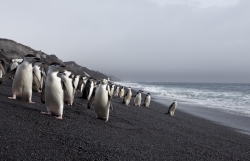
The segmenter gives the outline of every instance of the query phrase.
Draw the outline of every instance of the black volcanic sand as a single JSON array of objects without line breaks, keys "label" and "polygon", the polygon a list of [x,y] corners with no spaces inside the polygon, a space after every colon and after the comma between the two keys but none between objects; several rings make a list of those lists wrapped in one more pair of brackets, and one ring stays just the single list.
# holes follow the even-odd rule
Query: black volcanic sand
[{"label": "black volcanic sand", "polygon": [[249,136],[237,132],[230,128],[222,126],[200,118],[181,112],[177,110],[174,118],[166,114],[167,108],[155,102],[151,102],[150,108],[129,106],[121,105],[122,99],[118,98],[113,99],[113,104],[115,108],[115,113],[111,112],[109,122],[106,123],[102,120],[94,118],[93,106],[89,111],[86,107],[87,101],[79,98],[75,99],[74,107],[65,106],[63,120],[58,120],[53,116],[42,115],[40,112],[45,110],[45,105],[40,102],[40,98],[38,93],[33,93],[33,101],[37,102],[34,104],[27,103],[26,100],[10,100],[6,98],[11,95],[11,79],[0,85],[0,98],[1,102],[0,107],[0,160],[100,160],[249,160],[250,156],[250,140]]}]

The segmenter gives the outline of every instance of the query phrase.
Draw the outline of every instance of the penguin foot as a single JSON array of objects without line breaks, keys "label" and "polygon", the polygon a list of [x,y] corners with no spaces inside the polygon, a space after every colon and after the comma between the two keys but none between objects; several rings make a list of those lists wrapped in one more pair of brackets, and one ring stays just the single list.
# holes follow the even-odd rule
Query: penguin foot
[{"label": "penguin foot", "polygon": [[34,104],[36,102],[33,102],[30,100],[27,102],[30,103]]},{"label": "penguin foot", "polygon": [[46,115],[51,115],[51,112],[41,112],[41,114]]},{"label": "penguin foot", "polygon": [[61,120],[62,119],[62,115],[58,115],[60,116],[56,116],[56,119],[60,119]]},{"label": "penguin foot", "polygon": [[16,97],[14,96],[12,97],[8,97],[8,99],[16,100]]},{"label": "penguin foot", "polygon": [[126,106],[131,106],[128,104],[126,104]]}]

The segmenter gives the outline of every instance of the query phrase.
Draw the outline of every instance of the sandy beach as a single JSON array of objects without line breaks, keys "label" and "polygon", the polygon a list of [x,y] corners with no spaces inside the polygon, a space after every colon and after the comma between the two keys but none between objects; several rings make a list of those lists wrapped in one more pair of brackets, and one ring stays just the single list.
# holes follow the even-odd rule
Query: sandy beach
[{"label": "sandy beach", "polygon": [[10,100],[6,97],[11,96],[11,79],[0,85],[0,125],[1,129],[0,134],[0,160],[100,160],[249,160],[250,154],[250,141],[249,136],[238,132],[232,128],[220,125],[210,121],[188,114],[177,109],[174,117],[165,114],[167,111],[167,107],[159,103],[152,101],[149,108],[132,106],[133,98],[129,107],[121,104],[122,98],[113,98],[114,112],[110,112],[110,119],[107,123],[94,117],[93,106],[89,111],[86,107],[88,102],[80,98],[76,98],[73,108],[65,105],[63,120],[58,120],[52,116],[41,115],[40,112],[46,110],[45,105],[40,102],[40,94],[33,92],[33,100],[36,104],[29,104],[24,100]]}]

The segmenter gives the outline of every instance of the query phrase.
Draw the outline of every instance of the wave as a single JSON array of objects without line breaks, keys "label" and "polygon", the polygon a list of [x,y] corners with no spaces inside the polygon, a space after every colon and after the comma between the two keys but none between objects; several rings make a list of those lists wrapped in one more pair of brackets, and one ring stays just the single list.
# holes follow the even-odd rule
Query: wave
[{"label": "wave", "polygon": [[232,113],[240,115],[249,116],[250,118],[250,84],[227,84],[205,83],[178,83],[156,82],[118,82],[122,85],[127,87],[131,87],[134,89],[140,89],[147,92],[151,93],[152,97],[163,99],[171,100],[175,99],[186,104],[197,105],[203,107],[219,109]]}]

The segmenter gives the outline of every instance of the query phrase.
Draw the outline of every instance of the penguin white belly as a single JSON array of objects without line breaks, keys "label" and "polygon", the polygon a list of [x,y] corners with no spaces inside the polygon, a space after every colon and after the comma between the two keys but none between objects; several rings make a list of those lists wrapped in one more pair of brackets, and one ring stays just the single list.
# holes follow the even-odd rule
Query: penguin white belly
[{"label": "penguin white belly", "polygon": [[53,114],[57,115],[61,115],[63,114],[64,96],[64,92],[61,85],[61,79],[59,78],[55,78],[52,80],[51,78],[45,81],[49,81],[51,83],[46,83],[45,86],[45,104],[48,110]]},{"label": "penguin white belly", "polygon": [[112,97],[114,92],[114,88],[111,88],[110,93],[111,98]]},{"label": "penguin white belly", "polygon": [[68,102],[72,105],[74,98],[74,89],[72,85],[72,79],[68,78],[62,78],[66,88],[66,91],[64,95],[64,100]]},{"label": "penguin white belly", "polygon": [[84,87],[84,83],[82,83],[80,89],[81,94]]},{"label": "penguin white belly", "polygon": [[110,103],[108,99],[108,91],[104,88],[99,87],[99,88],[96,89],[94,104],[94,109],[97,116],[98,117],[100,117],[104,119],[108,120],[109,115],[109,111]]},{"label": "penguin white belly", "polygon": [[129,92],[127,96],[125,96],[125,103],[127,106],[130,102],[132,95],[131,91],[130,94]]},{"label": "penguin white belly", "polygon": [[124,89],[121,89],[119,97],[122,98],[124,97]]},{"label": "penguin white belly", "polygon": [[3,74],[3,72],[1,68],[0,70],[0,78],[2,78]]},{"label": "penguin white belly", "polygon": [[33,69],[33,71],[36,75],[39,81],[41,81],[41,72],[38,66],[34,66]]},{"label": "penguin white belly", "polygon": [[[21,64],[17,69],[17,71],[16,71],[12,86],[12,91],[14,96],[15,95],[21,97],[26,97],[31,98],[32,94],[32,83],[33,79],[32,68],[31,64],[30,66],[23,64]],[[25,69],[25,70],[23,69],[24,67]]]},{"label": "penguin white belly", "polygon": [[136,98],[134,100],[135,106],[140,106],[141,104],[141,94],[136,95]]},{"label": "penguin white belly", "polygon": [[116,89],[114,95],[116,97],[118,97],[119,89]]},{"label": "penguin white belly", "polygon": [[151,98],[149,97],[151,96],[147,96],[145,102],[145,106],[148,107],[149,107]]},{"label": "penguin white belly", "polygon": [[89,93],[87,98],[89,101],[92,94],[94,87],[93,81],[92,83],[91,81],[91,86],[89,90]]}]

